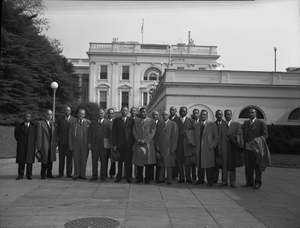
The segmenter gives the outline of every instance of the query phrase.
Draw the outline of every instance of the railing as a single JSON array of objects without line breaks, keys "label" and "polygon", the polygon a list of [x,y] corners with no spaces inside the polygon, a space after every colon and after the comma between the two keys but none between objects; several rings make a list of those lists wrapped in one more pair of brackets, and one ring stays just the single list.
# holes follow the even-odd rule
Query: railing
[{"label": "railing", "polygon": [[171,52],[172,55],[217,55],[217,46],[207,46],[185,45],[171,45],[171,50],[169,48],[169,45],[151,44],[126,43],[124,42],[117,42],[115,43],[90,43],[89,52],[102,52],[137,53],[149,53],[164,54],[168,54]]}]

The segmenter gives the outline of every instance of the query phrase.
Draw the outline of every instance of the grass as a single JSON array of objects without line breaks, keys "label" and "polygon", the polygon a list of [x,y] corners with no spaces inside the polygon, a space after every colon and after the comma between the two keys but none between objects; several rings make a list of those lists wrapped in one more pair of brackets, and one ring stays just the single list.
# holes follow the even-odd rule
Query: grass
[{"label": "grass", "polygon": [[[15,158],[16,154],[16,142],[14,138],[14,127],[10,126],[0,126],[0,159],[7,158]],[[271,158],[272,166],[285,166],[289,167],[300,168],[300,155],[290,154],[271,154]]]}]

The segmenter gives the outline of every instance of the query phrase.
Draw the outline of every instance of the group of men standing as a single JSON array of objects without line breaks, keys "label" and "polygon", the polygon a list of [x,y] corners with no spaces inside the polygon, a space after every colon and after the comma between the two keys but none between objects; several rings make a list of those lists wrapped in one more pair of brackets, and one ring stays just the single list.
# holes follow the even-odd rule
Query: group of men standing
[{"label": "group of men standing", "polygon": [[[224,110],[225,121],[221,110],[216,111],[216,122],[208,121],[208,112],[204,110],[193,109],[192,119],[187,116],[188,112],[187,107],[181,107],[178,117],[176,107],[172,106],[169,111],[162,111],[160,121],[158,111],[152,112],[152,118],[148,117],[147,108],[141,107],[137,118],[135,107],[130,110],[131,116],[127,116],[129,111],[127,107],[121,107],[121,117],[113,118],[114,110],[110,108],[106,113],[104,109],[100,109],[96,120],[90,121],[85,118],[85,109],[80,109],[76,118],[72,117],[70,107],[65,107],[65,115],[58,118],[56,125],[52,120],[52,110],[46,110],[45,120],[35,123],[31,121],[31,116],[28,112],[24,117],[24,121],[15,127],[15,137],[18,143],[16,161],[19,165],[17,181],[23,178],[25,164],[27,164],[26,177],[32,180],[32,164],[37,150],[41,155],[39,158],[41,163],[41,179],[54,178],[52,174],[52,165],[56,158],[56,148],[58,143],[59,157],[59,174],[55,177],[62,178],[66,169],[66,176],[75,180],[79,178],[86,180],[86,165],[90,149],[92,161],[92,176],[89,181],[95,181],[99,178],[104,182],[109,175],[112,179],[116,172],[116,162],[118,167],[115,182],[119,182],[125,177],[128,183],[132,183],[133,173],[136,178],[135,183],[145,182],[146,184],[155,179],[158,184],[163,182],[167,179],[167,184],[171,186],[173,179],[181,183],[193,183],[197,185],[205,183],[205,175],[208,188],[219,182],[219,169],[222,169],[222,181],[220,187],[230,186],[236,188],[235,168],[243,165],[243,159],[245,164],[246,184],[241,186],[246,187],[260,188],[262,183],[262,172],[265,168],[260,161],[264,160],[257,151],[255,142],[259,140],[266,145],[265,140],[268,136],[266,124],[262,121],[256,118],[256,109],[250,108],[249,113],[250,119],[244,122],[244,128],[237,122],[232,120],[232,110]],[[110,158],[111,160],[110,170],[108,172],[108,164]],[[100,161],[100,174],[98,167]],[[242,160],[241,154],[245,154]],[[167,173],[167,178],[165,176],[165,169]]]}]

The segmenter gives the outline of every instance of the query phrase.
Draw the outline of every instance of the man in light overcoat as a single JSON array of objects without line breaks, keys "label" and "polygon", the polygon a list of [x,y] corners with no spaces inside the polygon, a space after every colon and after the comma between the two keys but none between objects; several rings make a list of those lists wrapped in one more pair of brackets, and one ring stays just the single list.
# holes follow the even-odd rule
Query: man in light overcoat
[{"label": "man in light overcoat", "polygon": [[[151,169],[149,165],[156,163],[155,150],[154,141],[154,137],[156,129],[156,125],[155,120],[147,117],[147,111],[145,107],[140,108],[140,114],[141,118],[137,119],[133,127],[133,136],[135,140],[135,143],[133,147],[133,164],[137,166],[137,175],[135,183],[139,183],[143,181],[143,175],[144,165],[146,170],[145,173],[145,183],[150,185],[150,175]],[[141,156],[139,152],[141,147],[145,147],[145,156]]]},{"label": "man in light overcoat", "polygon": [[214,148],[218,145],[219,137],[217,127],[215,123],[207,120],[208,114],[207,110],[202,110],[200,114],[200,118],[201,122],[197,123],[194,128],[196,145],[196,153],[198,173],[198,181],[194,184],[204,184],[204,177],[206,172],[207,185],[208,187],[212,186],[214,182],[213,177],[213,168],[215,165],[215,157]]},{"label": "man in light overcoat", "polygon": [[161,167],[160,168],[160,172],[159,179],[156,183],[161,183],[165,182],[165,169],[167,169],[167,184],[170,185],[172,184],[172,178],[173,180],[172,171],[173,167],[175,167],[175,159],[177,146],[178,136],[178,129],[177,124],[173,121],[169,120],[170,115],[168,111],[163,111],[162,116],[163,121],[159,122],[156,129],[155,140],[156,150],[160,153],[162,157],[162,161],[160,163]]}]

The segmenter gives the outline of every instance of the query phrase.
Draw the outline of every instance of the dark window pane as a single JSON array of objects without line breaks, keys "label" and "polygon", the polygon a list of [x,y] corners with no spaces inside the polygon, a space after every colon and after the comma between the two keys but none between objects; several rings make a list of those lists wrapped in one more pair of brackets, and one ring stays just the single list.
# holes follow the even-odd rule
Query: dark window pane
[{"label": "dark window pane", "polygon": [[129,92],[122,92],[121,107],[129,107]]},{"label": "dark window pane", "polygon": [[105,65],[101,65],[100,68],[101,68],[100,71],[100,79],[107,79],[107,66]]},{"label": "dark window pane", "polygon": [[129,66],[123,66],[122,69],[122,80],[129,80]]}]

